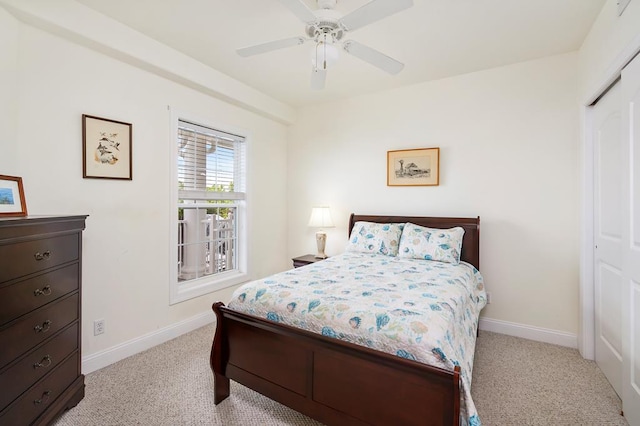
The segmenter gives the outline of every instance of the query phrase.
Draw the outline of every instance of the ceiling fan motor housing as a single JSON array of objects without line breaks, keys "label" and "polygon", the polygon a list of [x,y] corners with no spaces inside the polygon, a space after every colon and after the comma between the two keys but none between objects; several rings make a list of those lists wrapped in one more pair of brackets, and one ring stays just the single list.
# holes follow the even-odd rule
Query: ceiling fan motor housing
[{"label": "ceiling fan motor housing", "polygon": [[[316,39],[320,36],[324,36],[325,34],[332,37],[332,41],[336,42],[342,39],[344,35],[344,30],[339,22],[341,16],[337,11],[330,9],[320,9],[314,12],[317,17],[317,21],[306,27],[306,33],[308,37]],[[319,6],[321,1],[319,0]]]}]

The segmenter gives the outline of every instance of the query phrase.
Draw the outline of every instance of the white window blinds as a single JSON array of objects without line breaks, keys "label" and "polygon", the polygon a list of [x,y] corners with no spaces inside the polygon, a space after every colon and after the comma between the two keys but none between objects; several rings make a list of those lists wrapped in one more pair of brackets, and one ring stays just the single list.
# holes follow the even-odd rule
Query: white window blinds
[{"label": "white window blinds", "polygon": [[183,200],[245,200],[244,164],[245,156],[245,142],[243,137],[184,121],[179,119],[178,126],[178,174],[179,198]]}]

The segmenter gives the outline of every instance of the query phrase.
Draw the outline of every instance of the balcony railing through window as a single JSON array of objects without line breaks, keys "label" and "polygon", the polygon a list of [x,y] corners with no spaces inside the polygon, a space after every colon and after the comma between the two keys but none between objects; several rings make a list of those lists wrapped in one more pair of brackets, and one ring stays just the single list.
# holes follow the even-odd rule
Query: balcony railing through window
[{"label": "balcony railing through window", "polygon": [[237,206],[223,203],[211,204],[204,203],[200,204],[181,204],[179,208],[178,235],[178,281],[186,281],[237,269]]}]

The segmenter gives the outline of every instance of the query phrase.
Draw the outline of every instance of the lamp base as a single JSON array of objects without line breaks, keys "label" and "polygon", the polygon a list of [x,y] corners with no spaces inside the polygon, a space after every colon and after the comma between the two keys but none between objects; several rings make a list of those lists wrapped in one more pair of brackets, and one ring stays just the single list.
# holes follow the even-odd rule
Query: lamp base
[{"label": "lamp base", "polygon": [[328,256],[324,253],[326,241],[326,232],[322,231],[318,231],[317,233],[316,231],[317,254],[316,253],[315,258],[320,259],[326,259]]}]

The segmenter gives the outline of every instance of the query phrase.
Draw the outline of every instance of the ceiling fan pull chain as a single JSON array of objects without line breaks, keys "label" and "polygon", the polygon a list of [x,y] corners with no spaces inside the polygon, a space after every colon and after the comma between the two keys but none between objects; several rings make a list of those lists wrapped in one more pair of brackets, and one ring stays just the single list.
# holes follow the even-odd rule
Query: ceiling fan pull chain
[{"label": "ceiling fan pull chain", "polygon": [[327,36],[325,32],[324,36],[324,40],[323,47],[324,51],[323,60],[323,67],[325,71],[327,68],[327,54],[326,47],[327,39],[326,41]]}]

